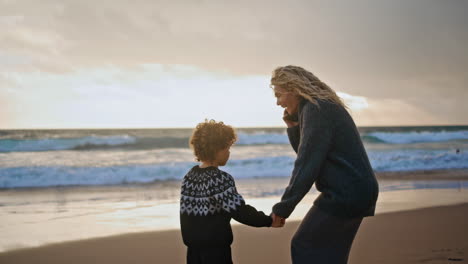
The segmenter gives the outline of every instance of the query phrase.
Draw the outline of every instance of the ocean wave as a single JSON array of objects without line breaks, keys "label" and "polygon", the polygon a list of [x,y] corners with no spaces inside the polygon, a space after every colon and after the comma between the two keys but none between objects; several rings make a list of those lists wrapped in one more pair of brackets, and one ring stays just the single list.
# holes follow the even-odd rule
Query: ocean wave
[{"label": "ocean wave", "polygon": [[[368,133],[363,133],[361,136],[362,141],[366,143],[398,144],[441,142],[456,140],[468,140],[468,131],[464,130],[465,131],[424,131],[418,132],[414,131],[408,132],[379,132],[379,131]],[[238,142],[235,144],[242,145],[282,144],[289,144],[289,140],[286,133],[268,133],[260,131],[255,133],[238,133]]]},{"label": "ocean wave", "polygon": [[[173,180],[179,180],[197,163],[191,162],[179,162],[154,165],[135,165],[100,167],[81,167],[59,166],[36,166],[22,167],[0,168],[0,188],[48,187],[57,186],[79,186],[106,185],[116,185],[136,183],[146,183],[158,181]],[[230,161],[228,165],[221,168],[238,178],[242,178],[282,176],[288,175],[294,161],[292,157],[270,157],[256,159],[236,160]]]},{"label": "ocean wave", "polygon": [[[116,135],[112,136],[89,136],[77,138],[54,138],[32,139],[0,139],[0,152],[17,152],[71,150],[96,150],[122,148],[135,150],[167,148],[189,148],[189,137],[172,137],[168,136],[158,137],[137,137],[126,135]],[[253,145],[276,144],[290,144],[286,134],[272,133],[266,133],[260,132],[258,133],[239,133],[238,138],[237,145]]]},{"label": "ocean wave", "polygon": [[[126,135],[117,135],[101,136],[91,135],[89,136],[70,138],[52,138],[30,139],[0,139],[0,152],[24,152],[47,151],[70,150],[94,150],[111,149],[142,150],[166,148],[188,148],[189,136],[165,136],[153,137],[149,136],[141,137]],[[440,142],[456,140],[468,140],[468,131],[443,131],[437,132],[433,131],[411,132],[385,132],[379,131],[362,134],[362,139],[364,143],[377,144],[402,144],[423,143]],[[264,145],[289,145],[289,140],[286,133],[274,132],[256,131],[252,133],[238,132],[238,140],[235,145],[243,146]]]},{"label": "ocean wave", "polygon": [[366,134],[362,137],[365,142],[372,143],[379,143],[402,144],[420,143],[429,142],[441,142],[455,140],[468,140],[468,131],[439,131],[441,132],[425,131],[418,132],[412,131],[414,132],[374,132]]},{"label": "ocean wave", "polygon": [[65,166],[43,167],[24,167],[4,168],[0,169],[0,188],[46,187],[65,186],[82,186],[105,185],[117,185],[133,183],[142,183],[179,178],[182,173],[189,167],[179,164],[176,166],[124,166],[100,167],[71,167]]},{"label": "ocean wave", "polygon": [[365,135],[361,136],[361,138],[364,143],[387,143],[383,140],[378,138],[378,137],[368,135]]},{"label": "ocean wave", "polygon": [[55,138],[33,139],[4,139],[0,140],[0,152],[16,152],[39,151],[70,150],[73,149],[86,149],[113,146],[118,146],[131,144],[136,142],[136,138],[126,135],[121,135],[119,136],[89,136],[78,138]]},{"label": "ocean wave", "polygon": [[[46,166],[5,167],[0,169],[0,188],[47,187],[55,186],[98,185],[118,185],[136,183],[145,183],[170,180],[180,180],[196,162],[174,162],[173,163],[130,165],[125,165],[101,167]],[[468,168],[468,152],[458,153],[440,150],[400,150],[396,151],[369,151],[369,155],[372,166],[375,171],[401,171]],[[291,175],[295,160],[294,156],[274,156],[272,157],[260,157],[245,159],[230,160],[227,165],[221,168],[236,178],[287,177]]]},{"label": "ocean wave", "polygon": [[268,133],[261,131],[254,133],[238,133],[238,141],[235,143],[238,145],[254,145],[275,144],[289,144],[289,140],[287,135],[284,133]]},{"label": "ocean wave", "polygon": [[455,153],[455,151],[437,150],[397,150],[393,151],[369,151],[368,153],[372,167],[376,171],[404,171],[425,170],[448,169],[457,169],[468,168],[468,152]]}]

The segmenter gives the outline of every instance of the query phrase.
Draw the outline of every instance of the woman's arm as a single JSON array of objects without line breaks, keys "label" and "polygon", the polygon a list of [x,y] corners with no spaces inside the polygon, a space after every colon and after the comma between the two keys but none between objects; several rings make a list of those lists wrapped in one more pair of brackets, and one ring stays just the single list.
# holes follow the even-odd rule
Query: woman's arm
[{"label": "woman's arm", "polygon": [[295,162],[290,182],[285,191],[280,202],[273,206],[273,213],[281,217],[287,218],[293,211],[296,206],[308,192],[319,175],[322,164],[325,160],[331,144],[333,135],[333,122],[330,117],[331,105],[327,103],[322,103],[319,107],[311,103],[307,102],[303,107],[300,114],[300,134],[299,143],[297,151],[297,158]]},{"label": "woman's arm", "polygon": [[289,127],[287,128],[287,132],[290,143],[292,147],[297,154],[300,140],[300,130],[299,125],[295,125],[297,126]]}]

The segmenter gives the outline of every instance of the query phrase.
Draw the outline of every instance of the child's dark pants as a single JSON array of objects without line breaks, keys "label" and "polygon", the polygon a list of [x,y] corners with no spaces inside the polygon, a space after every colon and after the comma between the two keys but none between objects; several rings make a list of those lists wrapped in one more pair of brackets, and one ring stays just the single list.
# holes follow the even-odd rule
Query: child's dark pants
[{"label": "child's dark pants", "polygon": [[232,264],[231,248],[229,246],[227,247],[203,248],[187,248],[187,264]]}]

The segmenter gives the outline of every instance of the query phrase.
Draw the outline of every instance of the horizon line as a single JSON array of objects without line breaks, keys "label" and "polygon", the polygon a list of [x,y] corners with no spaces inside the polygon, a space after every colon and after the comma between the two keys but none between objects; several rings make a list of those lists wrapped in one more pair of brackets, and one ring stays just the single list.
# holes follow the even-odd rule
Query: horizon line
[{"label": "horizon line", "polygon": [[[0,130],[97,130],[114,129],[118,130],[119,129],[123,130],[136,129],[192,129],[195,127],[30,127],[28,128],[0,128]],[[445,127],[468,126],[468,124],[426,124],[422,125],[379,125],[373,126],[367,125],[361,126],[357,125],[358,128],[363,128],[394,127]],[[232,126],[236,129],[240,128],[242,129],[251,128],[286,128],[286,126]]]}]

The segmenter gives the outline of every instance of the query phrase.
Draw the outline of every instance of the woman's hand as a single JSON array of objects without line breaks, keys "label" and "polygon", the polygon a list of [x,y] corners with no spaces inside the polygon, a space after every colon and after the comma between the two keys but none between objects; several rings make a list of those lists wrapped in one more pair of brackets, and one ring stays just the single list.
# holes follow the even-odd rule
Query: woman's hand
[{"label": "woman's hand", "polygon": [[293,120],[293,119],[288,113],[285,108],[283,115],[283,119],[286,124],[288,128],[291,127],[297,126],[298,124],[298,122]]},{"label": "woman's hand", "polygon": [[271,213],[271,215],[270,215],[273,221],[272,222],[271,228],[272,227],[276,228],[283,227],[285,224],[285,218],[283,218],[274,214],[275,213]]}]

